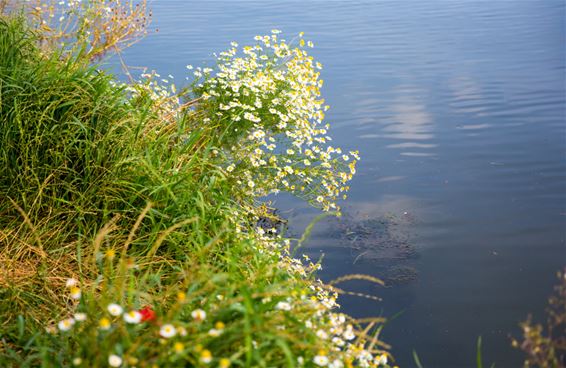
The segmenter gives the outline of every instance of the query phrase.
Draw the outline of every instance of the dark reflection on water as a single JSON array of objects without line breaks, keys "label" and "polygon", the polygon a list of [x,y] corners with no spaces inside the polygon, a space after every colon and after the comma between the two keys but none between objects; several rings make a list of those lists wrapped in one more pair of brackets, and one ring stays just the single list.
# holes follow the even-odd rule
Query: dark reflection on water
[{"label": "dark reflection on water", "polygon": [[[211,53],[227,48],[230,40],[245,42],[276,27],[289,35],[304,31],[316,44],[313,54],[324,64],[325,96],[332,107],[327,116],[332,125],[336,144],[348,148],[359,148],[363,157],[345,210],[362,218],[410,215],[415,220],[403,226],[420,257],[409,262],[418,272],[418,279],[383,289],[360,285],[352,286],[385,297],[381,303],[345,298],[342,303],[345,310],[356,315],[391,315],[404,311],[386,327],[385,336],[402,366],[411,366],[411,350],[416,349],[426,367],[473,367],[476,338],[483,335],[485,359],[496,362],[498,367],[518,367],[522,356],[509,348],[508,333],[517,333],[516,324],[530,312],[541,314],[552,285],[554,272],[565,264],[566,179],[564,106],[565,38],[564,4],[562,0],[480,1],[198,1],[154,1],[155,24],[160,30],[125,53],[129,64],[155,67],[162,75],[173,74],[179,82],[185,78],[185,64],[212,63]],[[384,267],[359,255],[328,235],[323,223],[306,248],[312,254],[324,253],[325,279],[348,273],[366,273],[381,276]],[[290,218],[298,233],[304,220],[315,213],[294,200],[281,196],[276,203],[282,209],[294,208]]]}]

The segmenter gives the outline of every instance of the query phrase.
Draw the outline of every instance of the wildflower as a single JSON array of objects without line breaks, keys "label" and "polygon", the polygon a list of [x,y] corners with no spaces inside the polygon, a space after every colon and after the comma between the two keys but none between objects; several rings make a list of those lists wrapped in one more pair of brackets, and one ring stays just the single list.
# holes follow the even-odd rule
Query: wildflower
[{"label": "wildflower", "polygon": [[205,320],[206,316],[206,312],[201,309],[197,309],[191,312],[191,316],[198,322]]},{"label": "wildflower", "polygon": [[70,288],[70,294],[71,298],[72,298],[76,300],[80,299],[82,294],[80,288],[74,286]]},{"label": "wildflower", "polygon": [[176,335],[176,330],[174,326],[170,324],[164,324],[160,329],[159,333],[162,337],[166,338],[170,338]]},{"label": "wildflower", "polygon": [[275,309],[278,310],[290,311],[292,308],[291,304],[287,302],[281,301],[276,304]]},{"label": "wildflower", "polygon": [[231,172],[235,169],[235,165],[233,164],[229,165],[226,169],[226,171]]},{"label": "wildflower", "polygon": [[120,305],[113,303],[112,303],[107,306],[107,308],[108,312],[113,316],[119,316],[123,313],[123,309]]},{"label": "wildflower", "polygon": [[108,364],[112,367],[119,367],[121,366],[123,361],[121,357],[117,355],[113,354],[111,354],[108,359]]},{"label": "wildflower", "polygon": [[230,359],[226,358],[221,358],[219,362],[219,368],[226,368],[230,367],[231,363]]},{"label": "wildflower", "polygon": [[351,325],[348,325],[345,332],[343,334],[344,339],[348,340],[352,340],[355,339],[355,334]]},{"label": "wildflower", "polygon": [[332,341],[335,345],[340,347],[345,345],[345,344],[344,340],[338,337],[334,337],[332,340]]},{"label": "wildflower", "polygon": [[177,300],[179,303],[183,303],[186,299],[186,294],[183,292],[179,292],[177,295]]},{"label": "wildflower", "polygon": [[99,324],[99,328],[102,330],[109,330],[111,326],[111,323],[109,319],[105,317],[101,319],[100,318]]},{"label": "wildflower", "polygon": [[388,361],[387,355],[386,354],[382,354],[378,357],[376,357],[375,362],[378,365],[386,365]]},{"label": "wildflower", "polygon": [[335,360],[329,363],[329,368],[343,368],[344,366],[344,365],[341,360],[336,359]]},{"label": "wildflower", "polygon": [[113,249],[108,249],[105,254],[105,257],[110,260],[112,260],[115,256],[115,250]]},{"label": "wildflower", "polygon": [[322,351],[319,351],[317,355],[313,358],[313,362],[317,365],[322,367],[328,365],[329,361],[328,357],[327,357],[325,352],[321,350]]},{"label": "wildflower", "polygon": [[77,357],[73,359],[72,362],[73,365],[78,366],[82,364],[82,359],[79,357]]},{"label": "wildflower", "polygon": [[181,353],[183,352],[185,347],[183,343],[179,342],[176,342],[173,348],[176,353]]},{"label": "wildflower", "polygon": [[131,311],[124,314],[124,319],[126,323],[135,324],[140,323],[142,319],[142,315],[140,312],[136,311]]},{"label": "wildflower", "polygon": [[79,322],[82,322],[86,320],[87,319],[87,315],[84,313],[75,313],[74,315],[74,319]]},{"label": "wildflower", "polygon": [[74,278],[70,278],[66,280],[66,287],[69,288],[73,287],[77,285],[78,285],[78,281]]},{"label": "wildflower", "polygon": [[180,336],[183,336],[181,337],[187,336],[187,330],[183,327],[178,327],[177,329],[177,333],[178,332]]},{"label": "wildflower", "polygon": [[219,321],[215,324],[215,328],[209,330],[208,333],[210,336],[215,337],[219,336],[222,334],[225,327],[224,323],[220,321]]},{"label": "wildflower", "polygon": [[156,316],[155,312],[154,312],[150,306],[146,306],[139,311],[139,312],[141,316],[141,321],[144,322],[151,321],[155,320]]},{"label": "wildflower", "polygon": [[66,318],[68,319],[61,320],[58,324],[58,326],[59,330],[63,331],[67,331],[71,329],[75,323],[75,320],[72,318]]},{"label": "wildflower", "polygon": [[200,361],[203,363],[207,364],[211,362],[212,360],[212,353],[208,350],[206,349],[202,351],[200,355]]},{"label": "wildflower", "polygon": [[321,329],[317,331],[316,334],[319,338],[323,339],[327,339],[328,337],[328,336],[327,332]]}]

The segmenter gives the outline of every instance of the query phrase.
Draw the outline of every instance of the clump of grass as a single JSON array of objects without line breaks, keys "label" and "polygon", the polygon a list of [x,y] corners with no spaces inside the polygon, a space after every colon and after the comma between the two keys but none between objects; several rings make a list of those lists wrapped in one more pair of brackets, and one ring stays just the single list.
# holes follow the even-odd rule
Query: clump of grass
[{"label": "clump of grass", "polygon": [[110,77],[72,60],[61,62],[56,55],[45,57],[32,47],[37,40],[31,32],[22,31],[23,21],[0,20],[0,90],[2,97],[0,108],[0,169],[3,174],[0,179],[0,186],[4,195],[0,205],[0,210],[5,211],[11,206],[8,197],[37,212],[42,212],[42,207],[54,207],[55,202],[78,211],[77,216],[83,216],[93,208],[101,208],[100,204],[102,183],[114,180],[119,165],[125,156],[124,150],[128,148],[122,140],[126,130],[132,129],[134,122],[127,109],[122,91],[111,86]]},{"label": "clump of grass", "polygon": [[[388,366],[387,346],[377,339],[383,319],[359,322],[337,312],[337,290],[315,279],[319,264],[290,257],[293,239],[285,239],[275,230],[256,226],[263,210],[258,196],[275,187],[284,167],[256,167],[222,141],[235,127],[225,123],[234,113],[221,117],[219,101],[193,93],[206,94],[206,84],[192,90],[191,100],[184,103],[173,87],[164,88],[149,78],[144,82],[123,85],[89,63],[90,57],[42,51],[38,45],[42,38],[28,29],[22,18],[1,18],[0,23],[0,159],[0,222],[0,275],[1,321],[0,364],[7,366],[153,366],[330,366]],[[310,160],[324,164],[315,170],[301,172],[305,159],[284,154],[289,165],[300,161],[293,170],[295,180],[308,182],[308,195],[323,208],[332,209],[330,200],[346,189],[331,184],[341,176],[331,170],[338,159],[323,155]],[[308,143],[308,134],[326,134],[309,128],[308,111],[301,111],[301,121],[288,125]],[[312,64],[303,51],[295,54],[303,63],[300,70],[308,74]],[[265,185],[262,190],[250,191],[251,180]],[[354,171],[351,161],[343,180],[350,178]],[[312,100],[312,109],[318,111],[320,104]],[[257,123],[241,129],[258,129]],[[153,316],[142,321],[140,314]],[[315,175],[311,182],[304,176]],[[289,92],[283,86],[278,93]],[[277,131],[284,136],[284,126]]]}]

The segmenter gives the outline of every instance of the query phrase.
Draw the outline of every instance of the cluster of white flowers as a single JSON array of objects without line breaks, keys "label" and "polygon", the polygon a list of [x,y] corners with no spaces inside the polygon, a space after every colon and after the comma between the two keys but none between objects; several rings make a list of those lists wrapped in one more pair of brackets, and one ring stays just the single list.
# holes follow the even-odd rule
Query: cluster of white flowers
[{"label": "cluster of white flowers", "polygon": [[221,128],[224,139],[222,149],[226,159],[226,171],[235,175],[240,185],[247,188],[251,195],[261,196],[282,191],[291,192],[326,210],[338,209],[336,202],[349,188],[346,184],[354,175],[358,153],[354,151],[347,153],[330,145],[331,138],[327,134],[329,126],[323,123],[325,111],[329,108],[320,97],[320,89],[323,83],[318,70],[323,67],[307,54],[301,33],[298,47],[293,47],[278,36],[279,31],[274,30],[271,35],[256,36],[256,45],[239,48],[238,44],[232,42],[232,48],[218,54],[218,71],[208,68],[196,68],[193,73],[196,78],[194,96],[204,98],[203,108],[195,113],[206,123],[213,123]]}]

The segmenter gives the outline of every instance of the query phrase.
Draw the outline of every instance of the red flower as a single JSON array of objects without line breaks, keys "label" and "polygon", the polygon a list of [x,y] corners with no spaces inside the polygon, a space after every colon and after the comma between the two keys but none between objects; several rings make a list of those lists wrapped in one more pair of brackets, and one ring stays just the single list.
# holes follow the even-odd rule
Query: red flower
[{"label": "red flower", "polygon": [[139,311],[139,312],[142,316],[141,321],[143,322],[147,322],[155,320],[156,316],[156,314],[154,310],[152,310],[151,306],[146,306]]}]

